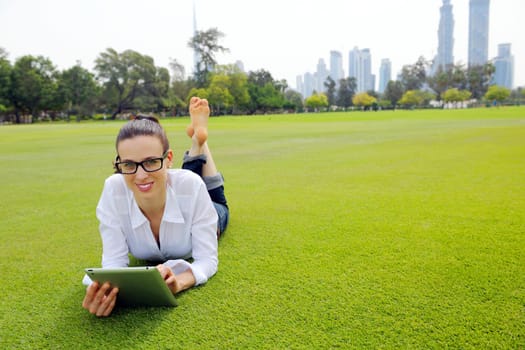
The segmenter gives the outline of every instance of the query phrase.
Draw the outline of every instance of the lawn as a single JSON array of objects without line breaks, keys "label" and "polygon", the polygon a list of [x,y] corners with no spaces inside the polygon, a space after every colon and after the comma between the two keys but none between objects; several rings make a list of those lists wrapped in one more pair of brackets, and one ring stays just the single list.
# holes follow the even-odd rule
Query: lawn
[{"label": "lawn", "polygon": [[[81,349],[234,349],[429,348],[496,349],[525,348],[525,111],[523,107],[462,110],[396,111],[211,118],[209,144],[225,179],[231,214],[230,226],[219,244],[220,270],[207,284],[178,295],[178,308],[120,308],[110,318],[98,319],[80,308],[85,289],[81,284],[84,267],[100,266],[101,244],[94,210],[105,178],[112,173],[115,136],[122,122],[94,122],[0,126],[0,163],[3,175],[0,190],[2,292],[0,298],[0,349]],[[163,120],[176,154],[181,154],[189,144],[184,132],[188,118]]]}]

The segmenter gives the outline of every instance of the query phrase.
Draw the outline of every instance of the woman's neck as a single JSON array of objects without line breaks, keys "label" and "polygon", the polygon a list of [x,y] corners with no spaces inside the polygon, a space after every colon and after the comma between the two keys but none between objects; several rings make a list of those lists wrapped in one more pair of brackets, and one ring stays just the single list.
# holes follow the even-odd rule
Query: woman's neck
[{"label": "woman's neck", "polygon": [[166,200],[165,195],[160,201],[158,197],[152,200],[141,201],[137,203],[139,207],[143,214],[147,217],[149,221],[162,217],[164,211]]}]

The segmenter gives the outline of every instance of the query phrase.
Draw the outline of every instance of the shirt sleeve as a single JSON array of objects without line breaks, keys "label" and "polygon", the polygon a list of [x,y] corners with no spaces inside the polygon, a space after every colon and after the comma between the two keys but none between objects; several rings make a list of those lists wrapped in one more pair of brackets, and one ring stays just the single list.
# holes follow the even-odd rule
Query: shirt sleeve
[{"label": "shirt sleeve", "polygon": [[191,263],[180,259],[167,261],[165,265],[171,268],[175,275],[190,268],[195,276],[197,286],[204,283],[217,272],[218,266],[218,255],[217,224],[218,216],[204,183],[199,180],[199,184],[194,205],[191,230],[192,254],[193,262]]},{"label": "shirt sleeve", "polygon": [[106,180],[102,194],[96,209],[96,214],[99,221],[99,229],[102,240],[103,253],[102,256],[102,268],[113,267],[125,267],[129,265],[129,248],[124,234],[122,230],[121,216],[117,204],[125,207],[127,203],[125,192],[119,194],[118,187],[126,185],[119,182],[117,177],[113,176]]},{"label": "shirt sleeve", "polygon": [[[102,267],[125,267],[129,265],[129,258],[128,253],[129,251],[124,234],[122,233],[119,213],[116,204],[119,200],[126,204],[125,198],[121,195],[116,194],[119,183],[115,177],[110,177],[105,182],[103,190],[96,209],[96,215],[99,221],[99,230],[102,240],[103,253],[102,254]],[[92,283],[91,279],[86,274],[82,281],[84,285],[88,285]]]}]

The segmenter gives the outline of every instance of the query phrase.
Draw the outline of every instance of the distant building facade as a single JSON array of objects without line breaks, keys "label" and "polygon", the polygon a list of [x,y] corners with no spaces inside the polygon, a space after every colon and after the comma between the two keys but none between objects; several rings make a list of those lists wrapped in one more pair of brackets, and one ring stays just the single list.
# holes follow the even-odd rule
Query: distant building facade
[{"label": "distant building facade", "polygon": [[392,74],[391,61],[388,59],[382,59],[380,68],[379,73],[379,83],[378,92],[380,93],[384,93],[389,81],[392,80]]},{"label": "distant building facade", "polygon": [[315,84],[315,80],[313,74],[309,73],[305,73],[304,75],[303,86],[303,97],[306,98],[312,95],[315,88],[314,89]]},{"label": "distant building facade", "polygon": [[468,67],[487,64],[488,60],[489,25],[489,16],[490,0],[470,0],[469,7],[469,28],[468,51]]},{"label": "distant building facade", "polygon": [[[201,60],[201,58],[199,54],[196,50],[194,50],[193,55],[193,71],[194,75],[197,71],[198,73],[199,68],[198,66]],[[193,3],[193,33],[194,37],[196,35],[198,30],[197,27],[196,12],[195,3]]]},{"label": "distant building facade", "polygon": [[336,84],[336,86],[339,86],[339,80],[344,79],[343,60],[341,52],[337,51],[330,51],[330,72],[329,74],[331,78]]},{"label": "distant building facade", "polygon": [[443,4],[440,9],[440,19],[438,31],[438,50],[432,66],[431,74],[435,75],[440,69],[445,70],[450,66],[454,64],[454,58],[453,54],[454,44],[454,28],[453,7],[450,2],[450,0],[443,0]]},{"label": "distant building facade", "polygon": [[372,63],[371,53],[369,48],[360,50],[356,47],[349,52],[349,57],[348,76],[356,79],[357,92],[364,92],[375,89],[375,76],[371,74]]},{"label": "distant building facade", "polygon": [[325,91],[326,89],[324,85],[325,82],[329,75],[329,72],[325,63],[324,59],[320,58],[317,65],[317,69],[315,75],[315,90],[317,93],[321,93]]},{"label": "distant building facade", "polygon": [[506,43],[504,44],[498,44],[498,56],[494,58],[493,63],[495,68],[495,72],[493,82],[496,85],[502,86],[512,90],[514,82],[513,83],[514,71],[514,58],[511,52],[511,43]]}]

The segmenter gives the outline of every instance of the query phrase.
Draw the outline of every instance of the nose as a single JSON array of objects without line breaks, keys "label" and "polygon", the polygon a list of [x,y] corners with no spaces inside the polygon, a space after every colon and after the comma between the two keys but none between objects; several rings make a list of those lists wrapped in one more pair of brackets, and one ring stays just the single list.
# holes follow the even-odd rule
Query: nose
[{"label": "nose", "polygon": [[144,170],[142,166],[138,166],[138,168],[135,174],[135,177],[141,179],[148,177],[148,173]]}]

